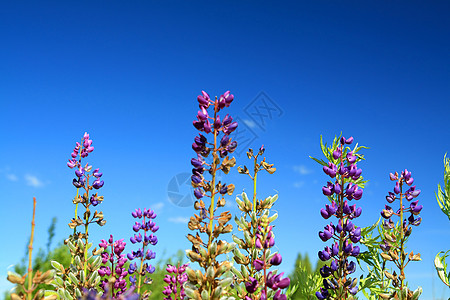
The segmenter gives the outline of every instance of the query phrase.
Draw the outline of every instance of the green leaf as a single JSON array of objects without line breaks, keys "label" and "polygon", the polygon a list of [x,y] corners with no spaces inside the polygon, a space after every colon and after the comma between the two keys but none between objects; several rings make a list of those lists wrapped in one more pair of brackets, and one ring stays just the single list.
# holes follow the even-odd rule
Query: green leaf
[{"label": "green leaf", "polygon": [[317,159],[311,156],[308,156],[315,161],[323,166],[328,166],[328,162],[327,164],[325,161]]},{"label": "green leaf", "polygon": [[102,260],[101,256],[99,256],[93,261],[92,266],[92,270],[98,270],[100,268]]},{"label": "green leaf", "polygon": [[[443,251],[442,251],[437,254],[434,261],[435,267],[439,277],[444,284],[450,287],[449,278],[450,276],[447,276],[447,272],[445,259],[450,251],[450,250],[444,253]],[[440,254],[443,253],[441,257]]]},{"label": "green leaf", "polygon": [[74,284],[74,285],[78,285],[79,283],[79,281],[73,273],[69,273],[68,275],[71,280]]}]

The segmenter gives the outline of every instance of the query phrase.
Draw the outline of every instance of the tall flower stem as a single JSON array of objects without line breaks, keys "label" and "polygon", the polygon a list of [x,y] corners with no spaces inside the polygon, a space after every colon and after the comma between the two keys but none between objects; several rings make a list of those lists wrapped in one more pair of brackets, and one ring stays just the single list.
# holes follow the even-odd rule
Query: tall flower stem
[{"label": "tall flower stem", "polygon": [[[78,203],[76,203],[75,206],[75,217],[74,215],[75,221],[78,217]],[[75,200],[76,199],[79,197],[79,189],[81,188],[77,188]],[[71,256],[71,264],[73,264],[74,260],[74,256]],[[81,162],[81,150],[78,156],[79,156],[79,162]],[[74,229],[74,237],[76,234],[76,226]],[[83,142],[83,137],[81,140],[81,145]]]},{"label": "tall flower stem", "polygon": [[254,175],[252,179],[253,179],[253,212],[256,212],[256,194],[257,178],[257,174],[259,170],[257,166],[257,159],[258,155],[254,156]]},{"label": "tall flower stem", "polygon": [[[145,256],[144,254],[141,258],[140,266],[139,271],[139,277],[137,287],[137,293],[140,294],[141,285],[142,275],[142,271],[144,264]],[[145,254],[145,246],[143,243],[142,249],[142,253]],[[143,216],[143,224],[147,223],[146,222],[145,217],[145,213]]]},{"label": "tall flower stem", "polygon": [[32,258],[33,242],[34,238],[35,220],[36,199],[37,198],[33,197],[33,213],[31,225],[31,233],[30,242],[28,248],[29,251],[28,256],[28,284],[28,291],[27,289],[28,300],[32,300],[32,271],[33,273],[32,264]]},{"label": "tall flower stem", "polygon": [[403,195],[402,188],[403,182],[400,182],[400,248],[400,255],[400,261],[401,265],[400,269],[401,273],[400,280],[400,287],[401,291],[403,290],[404,280],[405,276],[404,271],[405,266],[404,263],[405,258],[403,254],[404,252],[404,236],[403,215]]},{"label": "tall flower stem", "polygon": [[[88,242],[88,233],[89,217],[90,213],[89,212],[89,206],[90,205],[86,204],[85,223],[85,239],[84,258],[84,272],[86,276],[87,274],[87,268],[88,246],[87,248]],[[86,181],[86,185],[85,189],[86,193],[86,199],[89,199],[89,183],[90,175],[88,175]]]},{"label": "tall flower stem", "polygon": [[[391,273],[384,271],[386,277],[392,281],[393,290],[381,295],[384,300],[386,297],[397,298],[399,297],[404,298],[405,292],[408,299],[414,294],[416,298],[421,292],[421,288],[417,289],[413,292],[408,288],[404,270],[410,261],[421,261],[420,253],[414,254],[412,251],[407,254],[405,244],[412,231],[412,226],[418,226],[421,222],[421,217],[416,217],[421,211],[423,206],[418,204],[418,200],[412,201],[420,194],[420,190],[415,186],[411,186],[414,181],[410,172],[406,169],[399,174],[397,172],[389,174],[390,180],[396,182],[393,192],[391,192],[385,197],[389,204],[398,199],[400,207],[396,213],[390,205],[385,205],[385,209],[381,210],[381,216],[385,219],[383,223],[383,244],[379,244],[382,251],[381,256],[384,261],[392,261],[397,268],[400,274],[397,276],[396,272]],[[400,218],[396,226],[391,219],[392,215]],[[410,188],[404,192],[402,183],[406,183]],[[405,218],[405,213],[411,213],[410,218]],[[409,200],[409,207],[404,208],[404,204],[406,204]]]},{"label": "tall flower stem", "polygon": [[[217,153],[217,129],[214,129],[214,141],[213,156],[213,160],[211,165],[212,167],[211,191],[211,202],[209,210],[210,216],[209,228],[209,232],[208,249],[212,241],[213,235],[213,226],[215,202],[214,203],[215,197],[215,180],[217,167],[216,163]],[[216,109],[215,108],[214,116],[214,120],[216,119],[217,113]],[[206,267],[205,270],[206,272]]]}]

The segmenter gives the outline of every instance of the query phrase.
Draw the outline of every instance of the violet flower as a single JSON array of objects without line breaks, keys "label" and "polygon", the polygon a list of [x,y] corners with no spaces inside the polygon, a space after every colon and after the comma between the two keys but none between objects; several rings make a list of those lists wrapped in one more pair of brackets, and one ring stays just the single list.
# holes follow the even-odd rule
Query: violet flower
[{"label": "violet flower", "polygon": [[[406,238],[411,235],[412,230],[412,226],[416,226],[420,225],[422,219],[418,216],[422,210],[423,206],[419,204],[419,200],[412,201],[418,197],[421,191],[412,185],[414,181],[411,172],[406,169],[399,174],[396,172],[389,175],[391,181],[395,181],[393,192],[389,192],[386,199],[392,206],[397,199],[399,202],[399,208],[396,212],[391,206],[385,205],[385,209],[381,210],[381,216],[385,219],[382,225],[383,235],[383,244],[380,244],[380,247],[383,252],[381,255],[384,260],[393,261],[398,268],[401,276],[394,276],[386,271],[392,279],[394,287],[399,287],[401,291],[405,286],[405,275],[404,270],[407,264],[411,261],[416,261],[420,260],[420,254],[414,255],[412,251],[408,254],[405,250]],[[400,218],[400,223],[397,227],[392,219],[396,216]],[[410,187],[404,192],[404,184]],[[405,200],[409,202],[409,208],[406,204]],[[405,215],[410,214],[408,218]],[[393,298],[396,292],[394,291]]]},{"label": "violet flower", "polygon": [[[109,240],[101,240],[99,247],[106,249],[101,255],[102,261],[102,265],[98,271],[98,275],[105,278],[101,281],[100,286],[103,290],[105,292],[111,293],[111,299],[117,299],[127,290],[126,283],[126,277],[128,274],[124,266],[127,261],[125,254],[122,254],[125,248],[126,244],[123,239],[113,242],[113,237],[111,234]],[[114,282],[111,286],[107,286],[110,282]],[[105,251],[110,247],[110,252]],[[112,276],[114,279],[110,280]]]},{"label": "violet flower", "polygon": [[[189,233],[187,237],[192,243],[192,250],[186,250],[187,257],[193,262],[198,262],[213,278],[211,282],[199,280],[192,268],[187,269],[189,284],[197,286],[196,290],[189,288],[185,289],[187,296],[196,298],[195,294],[208,299],[217,293],[219,296],[227,294],[226,290],[232,281],[227,280],[225,285],[218,285],[219,278],[231,268],[231,264],[227,262],[217,262],[216,256],[230,252],[234,246],[218,239],[220,234],[224,234],[232,231],[232,224],[225,224],[231,219],[231,215],[228,211],[219,215],[215,215],[217,208],[225,206],[225,195],[232,195],[235,185],[218,182],[216,173],[220,170],[227,174],[235,164],[235,158],[229,159],[228,154],[233,153],[238,145],[229,136],[237,127],[237,122],[233,122],[232,116],[226,115],[222,118],[219,114],[222,109],[229,106],[235,97],[228,91],[213,101],[207,93],[203,91],[197,98],[199,109],[193,125],[200,133],[193,139],[192,148],[197,156],[191,159],[192,168],[191,182],[196,200],[194,208],[200,212],[189,220],[188,226],[190,230],[197,230],[208,235],[204,241],[198,233],[196,238]],[[206,197],[211,199],[208,207],[203,200]],[[200,251],[202,247],[209,250],[206,252]],[[214,226],[215,219],[219,224]],[[211,133],[212,137],[207,136]]]},{"label": "violet flower", "polygon": [[163,300],[171,300],[173,299],[171,295],[173,294],[174,299],[182,299],[186,296],[183,285],[189,278],[185,272],[188,264],[184,264],[180,266],[176,267],[172,265],[168,264],[166,270],[169,274],[165,275],[163,281],[169,285],[165,286],[162,293],[166,296]]},{"label": "violet flower", "polygon": [[[360,148],[356,147],[352,150],[344,146],[352,144],[353,137],[346,139],[343,137],[339,139],[335,138],[332,148],[322,146],[324,154],[330,161],[323,166],[323,172],[331,178],[326,185],[322,187],[322,193],[330,199],[330,204],[326,204],[320,211],[321,216],[325,219],[329,219],[333,216],[337,218],[337,224],[331,222],[324,227],[324,230],[319,232],[319,237],[323,242],[332,241],[331,248],[327,246],[323,250],[318,252],[319,259],[324,262],[331,261],[320,269],[320,273],[323,278],[324,287],[317,291],[315,296],[319,299],[342,299],[347,298],[349,294],[355,295],[358,291],[356,279],[352,279],[349,275],[355,272],[356,266],[354,262],[349,260],[350,257],[357,257],[360,252],[360,248],[354,244],[359,242],[361,238],[361,228],[355,226],[352,220],[360,216],[362,211],[361,207],[356,207],[356,204],[350,205],[349,201],[354,200],[358,200],[362,199],[364,182],[361,176],[362,170],[357,167],[357,162],[362,159],[361,155],[356,154]],[[338,248],[340,244],[343,248]]]},{"label": "violet flower", "polygon": [[[135,260],[140,260],[139,268],[136,262],[131,262],[127,272],[130,274],[130,281],[133,287],[137,284],[137,293],[139,293],[142,286],[142,278],[144,278],[144,283],[150,283],[151,279],[147,275],[154,273],[155,267],[145,261],[155,259],[156,253],[146,248],[149,244],[155,246],[158,241],[157,237],[153,234],[160,228],[153,221],[157,215],[153,210],[144,208],[143,212],[140,208],[131,213],[134,219],[142,219],[142,221],[136,222],[133,226],[133,231],[137,233],[130,238],[132,244],[142,244],[142,247],[138,248],[137,250],[127,254],[128,259],[131,261]],[[136,277],[135,272],[139,278],[137,280]]]}]

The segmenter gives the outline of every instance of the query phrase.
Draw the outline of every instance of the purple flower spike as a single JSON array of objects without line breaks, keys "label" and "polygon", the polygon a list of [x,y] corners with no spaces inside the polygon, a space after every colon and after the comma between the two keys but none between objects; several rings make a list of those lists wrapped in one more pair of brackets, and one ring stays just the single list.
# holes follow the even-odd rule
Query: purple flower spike
[{"label": "purple flower spike", "polygon": [[332,236],[332,233],[329,231],[325,230],[324,232],[319,232],[319,236],[321,240],[325,242],[325,241],[329,240]]},{"label": "purple flower spike", "polygon": [[275,265],[280,265],[282,261],[282,256],[278,253],[276,253],[272,258],[271,257],[270,264]]},{"label": "purple flower spike", "polygon": [[[315,294],[318,299],[341,298],[346,294],[336,294],[336,291],[348,290],[350,288],[335,279],[339,277],[347,279],[347,275],[354,273],[356,269],[356,265],[354,261],[349,261],[349,257],[354,257],[358,256],[360,252],[360,248],[353,244],[361,241],[361,228],[354,225],[353,220],[361,215],[362,209],[354,204],[349,203],[352,200],[360,200],[363,195],[363,191],[356,182],[362,179],[362,170],[357,167],[356,162],[359,158],[364,158],[352,150],[345,146],[353,143],[353,137],[347,138],[341,136],[339,144],[333,143],[334,148],[323,151],[326,157],[329,158],[327,165],[323,166],[324,173],[333,178],[333,182],[328,182],[327,185],[322,187],[322,192],[333,203],[325,205],[325,209],[320,210],[321,215],[326,219],[330,218],[334,216],[339,219],[336,226],[331,223],[324,228],[324,231],[319,231],[319,238],[325,242],[331,239],[333,242],[331,248],[327,246],[324,250],[318,252],[319,259],[329,263],[320,269],[320,273],[323,278],[323,288]],[[332,158],[329,157],[331,149]],[[323,150],[325,146],[321,143]],[[340,250],[339,245],[343,245]],[[352,280],[349,276],[348,280]]]},{"label": "purple flower spike", "polygon": [[226,186],[225,182],[219,191],[219,193],[223,195],[227,193],[228,189],[227,184]]},{"label": "purple flower spike", "polygon": [[222,123],[221,123],[219,115],[217,115],[215,120],[214,123],[214,129],[218,130],[222,125]]},{"label": "purple flower spike", "polygon": [[76,176],[78,177],[82,177],[84,174],[84,169],[80,167],[81,168],[79,168],[76,170],[75,171]]},{"label": "purple flower spike", "polygon": [[100,172],[99,173],[99,168],[97,168],[97,169],[93,171],[93,176],[97,178],[99,178],[104,174]]},{"label": "purple flower spike", "polygon": [[253,262],[253,266],[254,266],[256,271],[258,271],[262,270],[264,266],[264,262],[263,261],[259,259],[255,259]]},{"label": "purple flower spike", "polygon": [[202,110],[198,111],[197,117],[199,121],[206,121],[208,118],[208,114],[206,109],[204,108],[206,107],[201,107],[201,109]]},{"label": "purple flower spike", "polygon": [[200,188],[198,188],[194,190],[194,195],[197,199],[201,199],[204,195]]},{"label": "purple flower spike", "polygon": [[228,107],[229,107],[234,98],[234,95],[229,92],[231,91],[228,91],[224,93],[221,97],[223,97],[225,102],[225,106]]},{"label": "purple flower spike", "polygon": [[353,137],[351,137],[347,139],[346,139],[343,137],[341,137],[340,141],[341,145],[347,144],[351,144],[353,141]]},{"label": "purple flower spike", "polygon": [[133,229],[136,233],[137,232],[140,230],[141,226],[141,224],[137,222],[136,221],[134,227],[133,225]]},{"label": "purple flower spike", "polygon": [[246,289],[248,293],[253,294],[256,290],[258,286],[259,285],[257,280],[254,278],[250,276],[250,278],[249,276],[250,282],[246,282],[245,285]]},{"label": "purple flower spike", "polygon": [[325,219],[329,219],[327,218],[331,217],[331,213],[330,215],[329,212],[326,210],[322,208],[320,212],[322,217]]},{"label": "purple flower spike", "polygon": [[202,95],[200,95],[197,97],[198,103],[199,101],[199,106],[202,107],[207,108],[209,106],[209,102],[210,98],[208,94],[206,92],[202,91]]},{"label": "purple flower spike", "polygon": [[73,185],[77,188],[81,188],[84,184],[84,182],[83,182],[78,179],[75,179],[74,177],[72,184],[73,182]]},{"label": "purple flower spike", "polygon": [[[128,272],[130,274],[134,273],[137,269],[142,270],[142,272],[137,274],[140,278],[152,273],[156,270],[152,265],[145,262],[146,260],[150,260],[156,258],[156,253],[148,248],[148,245],[156,245],[158,241],[156,235],[152,234],[157,231],[159,228],[152,220],[156,218],[156,213],[151,209],[144,208],[142,211],[140,208],[132,212],[132,217],[143,220],[136,221],[133,227],[133,232],[140,232],[129,239],[134,245],[138,244],[140,248],[127,254],[127,258],[130,260],[140,260],[140,267],[138,268],[136,263],[130,265]],[[129,278],[132,285],[137,280]],[[145,281],[150,278],[146,277]],[[143,231],[143,236],[140,231]]]},{"label": "purple flower spike", "polygon": [[328,251],[324,250],[323,251],[319,251],[318,254],[319,259],[323,261],[327,261],[331,258],[331,254]]},{"label": "purple flower spike", "polygon": [[334,256],[338,255],[339,251],[339,246],[337,242],[336,241],[333,245],[331,251],[332,249],[332,255]]},{"label": "purple flower spike", "polygon": [[356,160],[356,156],[353,155],[353,152],[349,151],[351,152],[348,152],[346,157],[348,162],[351,164],[353,164]]},{"label": "purple flower spike", "polygon": [[96,189],[100,189],[102,186],[103,188],[104,182],[105,181],[98,179],[94,181],[93,186]]},{"label": "purple flower spike", "polygon": [[337,148],[337,149],[333,151],[333,158],[336,159],[340,158],[342,154],[342,152],[340,148]]}]

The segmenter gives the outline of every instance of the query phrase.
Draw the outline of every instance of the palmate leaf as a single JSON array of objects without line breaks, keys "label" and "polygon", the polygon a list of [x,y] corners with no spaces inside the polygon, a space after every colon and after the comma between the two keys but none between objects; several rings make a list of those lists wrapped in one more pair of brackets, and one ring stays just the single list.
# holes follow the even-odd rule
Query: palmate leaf
[{"label": "palmate leaf", "polygon": [[327,164],[325,161],[317,159],[311,156],[309,156],[309,157],[323,166],[328,166],[328,162]]},{"label": "palmate leaf", "polygon": [[435,267],[439,277],[444,284],[450,287],[450,271],[447,275],[447,265],[445,260],[450,254],[449,255],[450,251],[449,249],[447,252],[442,251],[437,254],[434,261]]},{"label": "palmate leaf", "polygon": [[444,214],[446,214],[450,221],[450,159],[446,157],[447,153],[444,156],[444,185],[442,188],[440,184],[438,184],[438,192],[434,194],[436,194],[437,201],[440,207]]}]

